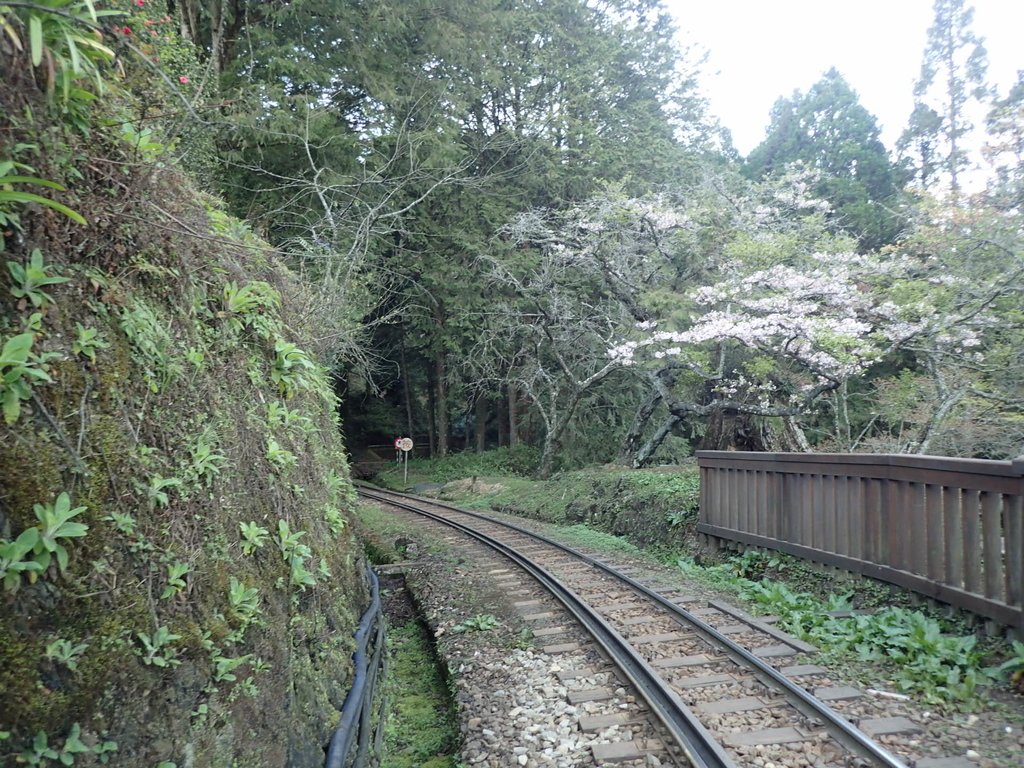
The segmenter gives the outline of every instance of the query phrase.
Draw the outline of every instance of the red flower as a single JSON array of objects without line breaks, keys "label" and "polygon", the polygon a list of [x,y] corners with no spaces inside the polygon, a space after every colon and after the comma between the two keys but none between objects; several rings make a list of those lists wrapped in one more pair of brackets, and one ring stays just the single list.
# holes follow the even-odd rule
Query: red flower
[{"label": "red flower", "polygon": [[145,0],[135,0],[135,5],[138,7],[143,7],[145,3]]},{"label": "red flower", "polygon": [[127,35],[131,35],[132,31],[130,27],[126,26],[121,29],[122,34]]},{"label": "red flower", "polygon": [[188,84],[190,81],[188,77],[183,75],[184,76],[179,76],[179,82],[182,84]]}]

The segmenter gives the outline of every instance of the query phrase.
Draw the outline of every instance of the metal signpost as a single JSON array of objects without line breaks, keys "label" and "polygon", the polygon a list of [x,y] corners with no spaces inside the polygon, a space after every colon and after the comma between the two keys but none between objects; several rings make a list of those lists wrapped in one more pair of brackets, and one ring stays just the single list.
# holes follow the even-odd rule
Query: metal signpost
[{"label": "metal signpost", "polygon": [[403,482],[407,484],[408,476],[408,456],[414,445],[412,439],[407,437],[397,438],[396,437],[395,444],[396,449],[402,452],[401,457],[402,455],[404,469]]}]

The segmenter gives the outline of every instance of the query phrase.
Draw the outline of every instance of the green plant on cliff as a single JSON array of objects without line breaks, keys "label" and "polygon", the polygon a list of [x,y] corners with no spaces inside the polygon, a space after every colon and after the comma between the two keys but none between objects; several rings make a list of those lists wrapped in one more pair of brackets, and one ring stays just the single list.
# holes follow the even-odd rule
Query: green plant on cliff
[{"label": "green plant on cliff", "polygon": [[91,362],[96,363],[96,355],[98,351],[109,348],[109,343],[102,337],[97,329],[83,326],[81,323],[76,323],[77,337],[72,346],[72,351],[77,355],[83,355],[88,358]]},{"label": "green plant on cliff", "polygon": [[[33,167],[10,160],[0,161],[0,252],[6,247],[2,231],[9,229],[20,229],[20,215],[14,210],[18,206],[35,204],[54,209],[80,224],[86,224],[86,220],[77,212],[63,204],[41,195],[19,188],[25,185],[38,186],[63,192],[66,188],[58,183],[31,175],[18,175],[14,171],[22,171],[29,174],[34,173]],[[32,145],[21,145],[18,149],[23,149]]]},{"label": "green plant on cliff", "polygon": [[296,465],[297,459],[294,453],[284,448],[273,437],[268,438],[266,450],[266,458],[273,466],[277,470],[281,472],[285,472],[291,469]]},{"label": "green plant on cliff", "polygon": [[21,584],[21,577],[23,573],[34,574],[43,570],[42,565],[30,556],[38,540],[39,533],[37,528],[30,528],[23,531],[14,541],[0,540],[0,578],[2,578],[5,591],[16,592]]},{"label": "green plant on cliff", "polygon": [[5,423],[14,424],[20,416],[22,402],[32,398],[34,383],[52,381],[46,370],[46,358],[33,354],[32,349],[35,338],[34,333],[22,333],[7,340],[0,351],[0,395]]},{"label": "green plant on cliff", "polygon": [[304,591],[307,586],[313,586],[317,583],[312,573],[306,569],[306,560],[312,557],[312,550],[300,540],[306,535],[305,531],[291,531],[287,521],[282,519],[278,523],[278,545],[284,559],[290,566],[290,584],[299,588]]},{"label": "green plant on cliff", "polygon": [[255,281],[239,286],[232,280],[226,284],[222,291],[222,301],[229,326],[238,333],[247,328],[253,330],[259,338],[269,339],[280,332],[280,324],[275,313],[280,306],[281,300],[280,294],[270,285],[262,281]]},{"label": "green plant on cliff", "polygon": [[[89,113],[97,95],[107,90],[106,68],[115,58],[115,52],[103,42],[99,31],[101,20],[119,16],[121,12],[111,9],[97,10],[91,1],[73,2],[69,0],[37,0],[14,7],[0,5],[0,26],[7,41],[19,52],[28,51],[28,60],[21,59],[22,64],[43,75],[51,106],[61,113],[62,122],[86,135],[90,130]],[[57,182],[36,176],[34,168],[9,158],[0,158],[0,232],[10,227],[20,228],[21,218],[18,209],[29,204],[37,204],[59,212],[81,225],[88,223],[82,215],[64,204],[43,195],[23,190],[25,185],[42,187],[61,192],[66,188]],[[12,154],[15,158],[22,151],[36,148],[34,144],[23,142],[14,144]],[[7,244],[0,234],[0,251]]]},{"label": "green plant on cliff", "polygon": [[294,343],[278,338],[275,342],[274,351],[275,355],[270,372],[271,379],[278,388],[282,396],[289,399],[301,391],[313,391],[325,398],[329,398],[329,392],[326,387],[318,367],[308,355]]},{"label": "green plant on cliff", "polygon": [[190,570],[190,566],[186,563],[179,561],[175,561],[167,565],[167,584],[160,596],[161,600],[171,598],[179,594],[186,589],[187,585],[185,578],[188,574]]},{"label": "green plant on cliff", "polygon": [[333,535],[338,536],[345,528],[347,523],[340,510],[336,507],[332,505],[327,505],[324,509],[324,517]]},{"label": "green plant on cliff", "polygon": [[130,536],[135,534],[137,522],[135,517],[129,513],[123,513],[115,510],[109,515],[103,518],[106,521],[113,523],[116,529],[121,533]]},{"label": "green plant on cliff", "polygon": [[78,670],[78,661],[80,657],[89,646],[87,643],[75,644],[63,638],[58,638],[46,646],[45,658],[52,660],[63,665],[72,671]]},{"label": "green plant on cliff", "polygon": [[35,2],[17,7],[1,7],[0,12],[4,30],[20,51],[24,45],[26,28],[32,67],[40,67],[45,63],[43,70],[47,77],[47,89],[65,101],[87,99],[74,84],[81,79],[89,80],[98,94],[104,91],[106,82],[104,65],[113,61],[115,52],[102,43],[97,33],[101,19],[122,16],[123,12],[111,9],[98,10],[87,0],[72,2],[68,0],[35,0]]},{"label": "green plant on cliff", "polygon": [[190,455],[189,460],[184,467],[184,473],[188,479],[190,484],[202,485],[209,487],[215,477],[219,475],[227,460],[225,456],[216,452],[210,442],[212,436],[205,434],[199,437],[189,448]]},{"label": "green plant on cliff", "polygon": [[[67,568],[69,555],[62,541],[64,539],[84,537],[88,531],[88,525],[78,522],[71,522],[71,519],[86,511],[85,505],[71,509],[70,498],[66,492],[62,492],[53,504],[34,504],[33,510],[39,522],[38,528],[39,534],[33,550],[35,559],[41,566],[43,573],[50,566],[51,556],[55,555],[60,572],[64,573]],[[34,574],[30,572],[29,579],[34,580]]]},{"label": "green plant on cliff", "polygon": [[145,492],[150,503],[151,507],[167,507],[170,502],[170,497],[167,489],[180,487],[183,483],[182,479],[175,477],[168,477],[166,478],[159,474],[151,476],[145,485],[140,485]]},{"label": "green plant on cliff", "polygon": [[165,145],[155,140],[153,130],[149,128],[139,129],[131,123],[122,123],[121,130],[123,139],[143,161],[153,163],[166,151]]},{"label": "green plant on cliff", "polygon": [[232,576],[230,580],[229,592],[228,596],[232,614],[240,620],[243,627],[254,621],[259,612],[260,601],[258,588],[248,586]]},{"label": "green plant on cliff", "polygon": [[180,635],[172,633],[165,625],[161,625],[151,634],[144,632],[137,632],[136,635],[143,647],[142,651],[136,650],[137,655],[141,656],[144,664],[160,667],[178,666],[181,662],[177,658],[177,649],[172,646],[174,642],[181,639]]},{"label": "green plant on cliff", "polygon": [[140,367],[151,392],[157,394],[168,387],[182,372],[182,366],[175,358],[176,345],[167,328],[167,324],[156,316],[152,307],[141,301],[135,301],[128,307],[123,308],[120,313],[121,328],[132,343],[132,358]]},{"label": "green plant on cliff", "polygon": [[20,299],[28,299],[34,307],[41,308],[53,303],[53,298],[42,289],[47,286],[65,283],[71,279],[60,275],[50,274],[40,249],[35,248],[31,253],[29,260],[23,264],[12,261],[7,262],[8,269],[14,281],[11,291],[12,295]]},{"label": "green plant on cliff", "polygon": [[289,409],[285,404],[274,401],[267,405],[267,419],[269,424],[273,426],[282,426],[297,436],[307,436],[316,430],[312,420],[305,416],[295,409]]},{"label": "green plant on cliff", "polygon": [[76,755],[87,754],[95,754],[101,764],[108,764],[110,753],[117,752],[118,744],[112,741],[100,741],[90,747],[81,738],[81,726],[76,722],[72,726],[59,749],[56,745],[50,746],[50,736],[44,731],[37,732],[31,746],[18,756],[18,762],[29,765],[43,765],[52,761],[68,767],[74,765]]},{"label": "green plant on cliff", "polygon": [[256,550],[263,547],[269,535],[269,531],[253,521],[247,522],[240,522],[239,525],[242,536],[241,545],[244,555],[252,555]]}]

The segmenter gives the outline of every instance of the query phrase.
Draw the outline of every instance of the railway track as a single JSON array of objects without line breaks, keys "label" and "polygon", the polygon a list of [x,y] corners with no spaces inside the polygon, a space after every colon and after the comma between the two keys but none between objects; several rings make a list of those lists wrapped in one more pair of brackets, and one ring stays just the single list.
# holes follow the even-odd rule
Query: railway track
[{"label": "railway track", "polygon": [[[815,649],[722,602],[698,602],[684,594],[657,592],[609,564],[520,527],[433,501],[375,489],[359,488],[360,495],[441,523],[501,553],[550,593],[563,606],[561,611],[537,611],[538,600],[519,600],[518,607],[535,626],[535,637],[556,639],[574,624],[582,625],[613,671],[604,677],[600,668],[565,670],[560,675],[566,682],[604,679],[628,681],[645,707],[643,712],[623,712],[580,724],[582,728],[597,728],[642,717],[656,718],[663,742],[659,762],[714,768],[755,765],[903,767],[930,764],[901,758],[879,742],[901,727],[893,722],[862,721],[857,727],[841,715],[843,702],[861,693],[850,689],[816,687],[815,679],[825,671],[810,664],[792,664],[793,656]],[[602,695],[601,686],[571,692],[579,702]],[[628,760],[630,746],[621,745],[616,755]],[[573,643],[546,646],[560,651]],[[764,758],[770,746],[773,760]],[[951,764],[940,759],[934,765]]]}]

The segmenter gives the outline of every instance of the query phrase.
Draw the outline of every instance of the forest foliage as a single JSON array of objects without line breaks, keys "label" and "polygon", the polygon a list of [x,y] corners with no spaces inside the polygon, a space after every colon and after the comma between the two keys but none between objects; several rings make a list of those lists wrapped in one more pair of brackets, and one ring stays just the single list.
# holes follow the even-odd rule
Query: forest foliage
[{"label": "forest foliage", "polygon": [[[373,3],[303,0],[288,5],[141,1],[80,21],[33,6],[4,13],[22,29],[39,87],[51,93],[68,123],[86,131],[85,116],[101,93],[77,86],[108,70],[136,95],[137,119],[121,123],[122,136],[146,159],[169,159],[226,198],[231,211],[268,239],[315,294],[316,350],[337,372],[349,434],[360,445],[409,434],[431,455],[524,442],[542,451],[541,473],[594,461],[674,461],[700,447],[921,452],[1000,458],[1021,452],[1020,289],[1021,88],[1000,95],[986,83],[985,50],[964,0],[936,0],[910,122],[893,155],[880,141],[877,123],[838,71],[776,103],[765,142],[741,159],[701,97],[701,59],[677,44],[674,22],[657,0]],[[5,160],[4,218],[16,227],[19,204],[34,204],[79,217],[32,172],[23,146]],[[968,188],[973,107],[984,108],[984,185]],[[34,20],[54,34],[68,32],[63,46],[37,46]]]},{"label": "forest foliage", "polygon": [[[986,83],[983,41],[973,33],[970,7],[961,0],[936,0],[911,120],[894,154],[882,144],[877,123],[838,71],[776,103],[765,141],[743,160],[700,98],[701,60],[677,45],[672,20],[657,0],[437,3],[304,2],[259,7],[182,5],[183,33],[207,61],[199,91],[212,107],[204,140],[184,149],[182,162],[214,167],[215,181],[233,207],[287,254],[295,270],[316,286],[322,343],[341,379],[346,428],[355,445],[389,444],[396,434],[411,434],[425,454],[526,444],[541,450],[540,473],[604,460],[636,465],[680,460],[697,448],[910,452],[1002,458],[1022,451],[1021,386],[1021,88],[1000,95]],[[985,109],[984,167],[968,152],[972,110]]]}]

